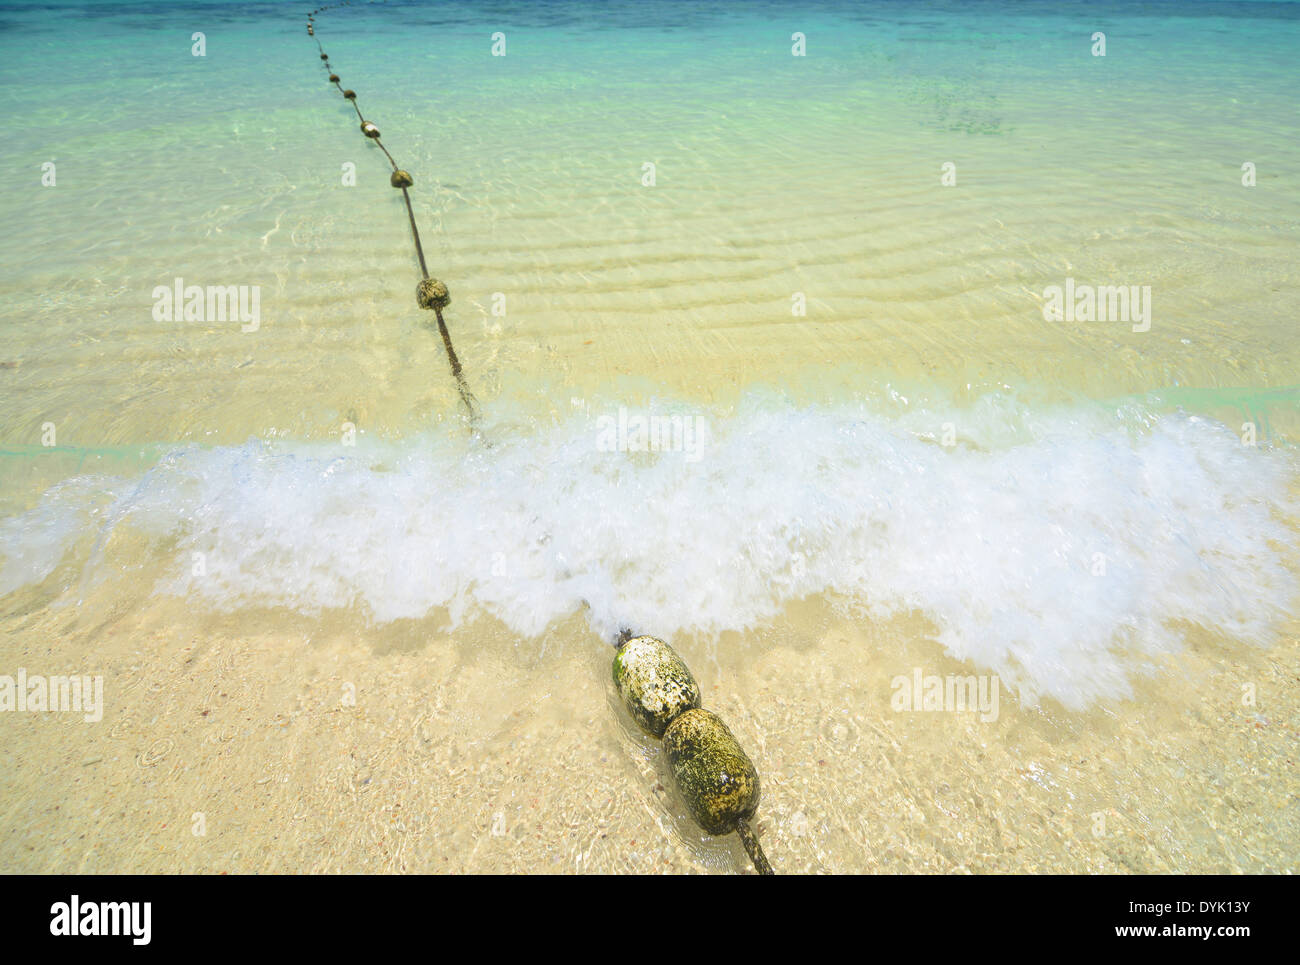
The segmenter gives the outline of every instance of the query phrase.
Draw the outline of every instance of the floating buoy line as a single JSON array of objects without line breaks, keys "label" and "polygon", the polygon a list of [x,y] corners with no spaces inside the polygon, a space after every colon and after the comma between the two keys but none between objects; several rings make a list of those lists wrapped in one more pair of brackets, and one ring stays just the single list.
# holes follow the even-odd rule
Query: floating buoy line
[{"label": "floating buoy line", "polygon": [[[673,649],[659,639],[622,630],[614,642],[613,682],[632,719],[647,733],[663,741],[665,755],[677,786],[695,822],[709,835],[737,834],[759,874],[774,875],[751,824],[760,800],[760,780],[755,767],[721,717],[702,708],[701,691],[690,670]],[[421,275],[415,297],[420,308],[434,311],[454,379],[473,426],[478,422],[478,412],[441,311],[451,302],[448,287],[429,273],[409,194],[414,178],[400,167],[381,140],[379,128],[361,113],[355,91],[344,87],[315,33],[315,15],[332,7],[352,5],[346,2],[316,8],[307,16],[307,33],[316,43],[329,80],[356,111],[362,133],[382,150],[392,168],[390,183],[402,192]]]},{"label": "floating buoy line", "polygon": [[392,167],[390,182],[393,187],[401,190],[406,208],[415,249],[421,273],[421,280],[417,286],[416,297],[419,308],[434,310],[438,327],[458,389],[460,397],[470,416],[471,424],[476,424],[478,417],[477,405],[469,388],[441,311],[450,303],[450,292],[443,282],[430,276],[421,243],[409,192],[414,182],[413,177],[399,166],[382,141],[379,128],[364,117],[358,105],[355,91],[344,88],[314,30],[314,15],[330,7],[324,6],[313,11],[308,17],[307,33],[317,44],[321,61],[328,73],[329,82],[335,86],[356,111],[362,133],[381,149]]}]

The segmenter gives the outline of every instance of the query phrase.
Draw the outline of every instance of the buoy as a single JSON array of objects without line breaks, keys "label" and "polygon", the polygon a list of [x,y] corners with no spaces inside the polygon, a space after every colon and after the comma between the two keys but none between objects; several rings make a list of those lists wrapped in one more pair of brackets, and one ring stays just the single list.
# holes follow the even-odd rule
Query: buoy
[{"label": "buoy", "polygon": [[668,727],[663,735],[665,751],[677,785],[695,820],[708,834],[721,835],[736,831],[740,822],[748,820],[756,812],[760,797],[760,783],[756,769],[727,726],[715,713],[698,708],[683,712]]},{"label": "buoy", "polygon": [[368,121],[363,121],[360,126],[363,133],[368,137],[376,139],[380,138],[380,132],[376,125]]},{"label": "buoy", "polygon": [[646,732],[663,739],[666,757],[678,788],[696,823],[712,836],[737,832],[760,875],[775,874],[749,824],[761,799],[758,772],[725,723],[717,715],[702,709],[699,686],[683,660],[667,643],[650,636],[633,637],[628,630],[619,635],[612,670],[615,685],[628,712]]},{"label": "buoy", "polygon": [[345,99],[354,100],[356,97],[356,93],[349,89],[343,91],[343,95]]},{"label": "buoy", "polygon": [[390,182],[394,188],[410,188],[413,184],[413,178],[408,172],[398,169],[393,172],[390,178]]},{"label": "buoy", "polygon": [[424,278],[417,287],[417,301],[421,309],[441,309],[450,303],[449,290],[445,284],[435,278]]},{"label": "buoy", "polygon": [[328,60],[328,55],[322,52],[320,55],[320,60],[324,61]]},{"label": "buoy", "polygon": [[338,83],[340,79],[337,74],[330,74],[328,80],[332,83]]},{"label": "buoy", "polygon": [[613,678],[624,704],[635,721],[646,731],[656,737],[662,737],[671,722],[683,712],[701,707],[701,694],[697,683],[688,667],[671,647],[662,641],[650,636],[640,636],[628,640],[620,646],[613,660]]}]

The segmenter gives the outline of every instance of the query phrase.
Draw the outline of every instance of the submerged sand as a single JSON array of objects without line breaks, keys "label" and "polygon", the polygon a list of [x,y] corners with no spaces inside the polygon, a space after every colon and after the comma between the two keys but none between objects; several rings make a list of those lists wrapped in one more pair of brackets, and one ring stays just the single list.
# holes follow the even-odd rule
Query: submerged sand
[{"label": "submerged sand", "polygon": [[[0,868],[7,872],[368,873],[409,872],[645,873],[752,872],[736,837],[708,838],[689,822],[655,741],[636,732],[615,701],[608,669],[612,650],[589,632],[581,614],[527,644],[494,625],[448,635],[432,619],[374,630],[357,621],[264,614],[276,632],[259,632],[257,615],[203,615],[168,599],[85,624],[70,610],[39,609],[4,620],[0,667],[103,674],[106,694],[103,721],[89,724],[76,714],[6,713],[0,721]],[[899,674],[963,674],[971,671],[944,656],[919,615],[871,626],[839,620],[819,601],[804,601],[760,633],[675,642],[701,682],[706,705],[723,716],[757,763],[763,784],[758,831],[777,872],[886,873],[913,872],[1286,873],[1300,850],[1300,788],[1296,764],[1300,724],[1300,626],[1293,622],[1273,649],[1246,647],[1190,629],[1185,653],[1161,673],[1137,681],[1133,698],[1074,713],[1049,703],[1029,709],[1003,690],[996,721],[971,712],[897,712],[891,708],[891,679]]]}]

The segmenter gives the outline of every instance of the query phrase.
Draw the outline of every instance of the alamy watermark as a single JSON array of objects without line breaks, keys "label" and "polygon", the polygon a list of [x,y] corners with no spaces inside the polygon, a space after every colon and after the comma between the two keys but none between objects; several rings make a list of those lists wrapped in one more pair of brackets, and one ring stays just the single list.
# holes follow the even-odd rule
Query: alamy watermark
[{"label": "alamy watermark", "polygon": [[151,940],[151,901],[105,902],[82,901],[79,895],[73,894],[68,902],[57,902],[50,906],[51,921],[49,929],[52,936],[129,936],[135,946],[148,945]]},{"label": "alamy watermark", "polygon": [[28,675],[25,668],[19,668],[16,676],[0,675],[0,711],[43,713],[82,713],[86,722],[97,723],[103,718],[103,676],[75,675],[60,675],[54,676]]},{"label": "alamy watermark", "polygon": [[1105,286],[1077,285],[1072,277],[1067,277],[1064,287],[1055,285],[1049,286],[1043,290],[1043,316],[1046,321],[1088,322],[1097,321],[1116,321],[1132,323],[1132,331],[1136,333],[1149,331],[1151,324],[1151,286]]},{"label": "alamy watermark", "polygon": [[597,449],[601,452],[666,452],[683,453],[686,462],[697,462],[712,438],[707,419],[696,415],[665,415],[631,412],[625,407],[620,407],[617,415],[603,415],[597,418]]},{"label": "alamy watermark", "polygon": [[241,322],[241,331],[245,333],[256,332],[260,326],[260,286],[237,285],[217,286],[185,285],[183,278],[176,277],[172,286],[160,285],[153,289],[152,296],[154,303],[152,314],[155,321]]},{"label": "alamy watermark", "polygon": [[896,675],[891,682],[891,708],[896,712],[978,712],[983,723],[998,720],[1000,681],[996,675],[927,675],[917,666],[911,675]]}]

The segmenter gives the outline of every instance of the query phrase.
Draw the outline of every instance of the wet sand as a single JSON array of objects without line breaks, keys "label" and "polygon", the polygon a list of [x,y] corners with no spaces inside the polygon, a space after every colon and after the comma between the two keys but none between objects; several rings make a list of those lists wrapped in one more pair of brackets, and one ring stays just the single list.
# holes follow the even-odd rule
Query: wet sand
[{"label": "wet sand", "polygon": [[[48,673],[102,673],[107,707],[99,724],[72,714],[8,713],[0,759],[0,868],[7,872],[368,873],[412,872],[641,873],[752,872],[736,837],[709,838],[690,824],[653,739],[641,736],[616,703],[608,672],[612,650],[589,633],[580,614],[528,644],[491,625],[447,637],[430,619],[375,633],[341,619],[297,620],[296,632],[258,633],[256,618],[194,616],[175,601],[88,624],[48,611],[5,619],[0,665]],[[836,621],[824,605],[806,600],[761,634],[718,642],[676,641],[701,682],[706,705],[723,716],[757,763],[763,784],[758,833],[778,873],[969,873],[1291,873],[1300,849],[1300,793],[1296,749],[1300,734],[1300,626],[1269,651],[1193,634],[1175,670],[1139,683],[1134,698],[1074,714],[1048,703],[1029,710],[1004,691],[995,722],[969,712],[895,712],[889,703],[894,675],[967,673],[925,637],[925,620],[908,616],[877,627]],[[1255,685],[1256,706],[1242,705],[1246,684]]]}]

